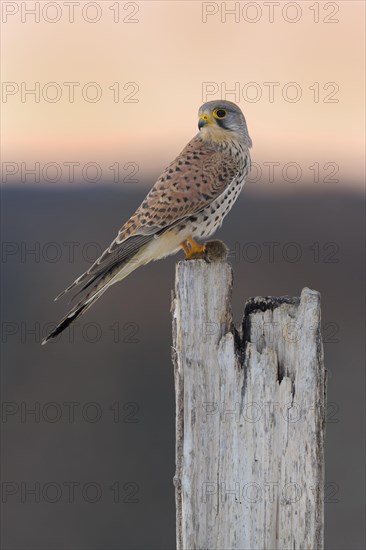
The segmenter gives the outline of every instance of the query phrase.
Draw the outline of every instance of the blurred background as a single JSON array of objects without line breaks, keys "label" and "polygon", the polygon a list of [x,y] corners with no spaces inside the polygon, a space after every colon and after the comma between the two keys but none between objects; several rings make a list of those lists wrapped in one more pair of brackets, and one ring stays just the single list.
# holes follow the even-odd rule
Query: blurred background
[{"label": "blurred background", "polygon": [[197,110],[202,102],[222,98],[237,102],[244,112],[253,142],[253,170],[241,195],[217,236],[227,243],[234,272],[233,309],[235,324],[240,324],[247,298],[258,295],[299,295],[304,285],[321,292],[323,334],[328,382],[325,543],[327,549],[364,549],[364,287],[364,62],[364,4],[360,2],[82,2],[2,2],[1,60],[2,64],[2,188],[2,311],[1,428],[2,548],[9,550],[105,550],[174,548],[175,542],[174,462],[175,416],[170,307],[175,263],[183,254],[143,268],[112,289],[70,330],[45,347],[39,345],[48,328],[66,312],[67,300],[54,304],[53,297],[83,272],[112,240],[122,223],[132,214],[167,163],[173,159],[197,131]]}]

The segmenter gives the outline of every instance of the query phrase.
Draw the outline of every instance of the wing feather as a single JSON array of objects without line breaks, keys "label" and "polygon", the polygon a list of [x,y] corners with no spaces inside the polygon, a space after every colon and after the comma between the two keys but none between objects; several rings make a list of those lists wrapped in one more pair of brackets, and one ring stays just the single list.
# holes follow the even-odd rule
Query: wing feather
[{"label": "wing feather", "polygon": [[[125,223],[112,243],[94,263],[91,267],[54,299],[56,300],[80,284],[84,283],[80,293],[115,266],[121,266],[132,258],[139,250],[153,239],[200,212],[220,196],[238,175],[240,167],[239,161],[235,160],[231,154],[223,152],[203,141],[198,135],[194,137],[177,157],[171,162],[158,179],[133,216]],[[244,161],[248,164],[249,154]]]},{"label": "wing feather", "polygon": [[135,213],[121,230],[116,242],[123,242],[126,232],[149,234],[155,234],[164,229],[170,228],[188,218],[197,214],[220,196],[241,172],[247,171],[249,163],[249,154],[241,156],[241,160],[234,158],[231,154],[219,150],[196,136],[185,148],[177,158],[166,168]]},{"label": "wing feather", "polygon": [[[132,258],[141,247],[149,242],[154,237],[149,235],[138,235],[129,237],[119,245],[115,247],[115,240],[94,263],[89,269],[80,276],[68,287],[55,298],[55,302],[57,300],[74,288],[82,283],[86,283],[79,293],[90,285],[99,277],[101,277],[112,268],[118,265],[121,266]],[[87,282],[87,281],[90,276],[92,278]]]}]

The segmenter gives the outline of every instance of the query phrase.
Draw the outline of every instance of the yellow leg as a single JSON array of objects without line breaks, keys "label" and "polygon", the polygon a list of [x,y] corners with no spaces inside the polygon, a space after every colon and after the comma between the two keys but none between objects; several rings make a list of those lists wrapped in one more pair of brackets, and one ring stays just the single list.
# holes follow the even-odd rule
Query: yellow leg
[{"label": "yellow leg", "polygon": [[190,253],[190,249],[187,243],[187,241],[183,241],[181,244],[182,248],[183,248],[186,255],[187,257]]},{"label": "yellow leg", "polygon": [[190,236],[187,240],[182,242],[181,245],[183,248],[186,254],[186,259],[190,259],[195,256],[201,254],[205,253],[205,246],[199,244],[191,237]]}]

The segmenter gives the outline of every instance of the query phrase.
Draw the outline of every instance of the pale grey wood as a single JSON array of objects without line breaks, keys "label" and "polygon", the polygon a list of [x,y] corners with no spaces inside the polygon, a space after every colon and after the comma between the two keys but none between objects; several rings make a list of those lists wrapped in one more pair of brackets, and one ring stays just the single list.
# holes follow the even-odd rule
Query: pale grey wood
[{"label": "pale grey wood", "polygon": [[242,329],[236,331],[233,326],[231,308],[232,270],[224,259],[209,262],[199,259],[181,262],[177,265],[175,292],[172,306],[173,316],[173,359],[175,367],[176,407],[176,471],[177,549],[182,550],[206,549],[275,550],[306,549],[313,550],[323,548],[325,376],[320,328],[320,294],[307,288],[303,289],[300,298],[257,298],[247,301]]}]

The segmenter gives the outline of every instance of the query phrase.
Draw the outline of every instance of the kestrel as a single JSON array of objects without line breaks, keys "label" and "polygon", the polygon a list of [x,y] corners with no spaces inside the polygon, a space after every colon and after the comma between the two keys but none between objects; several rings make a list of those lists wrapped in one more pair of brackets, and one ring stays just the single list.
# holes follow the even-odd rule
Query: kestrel
[{"label": "kestrel", "polygon": [[79,303],[67,314],[50,334],[43,340],[42,344],[55,337],[92,306],[111,285],[123,279],[138,267],[175,253],[183,247],[187,259],[204,252],[205,246],[196,242],[195,238],[204,239],[210,236],[219,228],[238,197],[250,168],[250,158],[249,149],[252,145],[244,116],[236,104],[223,100],[206,102],[199,109],[198,132],[177,157],[166,168],[136,211],[119,231],[118,235],[92,266],[59,295],[56,300],[75,287],[83,285],[77,294],[89,289]]}]

